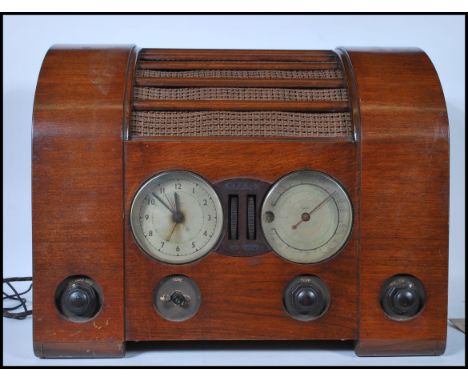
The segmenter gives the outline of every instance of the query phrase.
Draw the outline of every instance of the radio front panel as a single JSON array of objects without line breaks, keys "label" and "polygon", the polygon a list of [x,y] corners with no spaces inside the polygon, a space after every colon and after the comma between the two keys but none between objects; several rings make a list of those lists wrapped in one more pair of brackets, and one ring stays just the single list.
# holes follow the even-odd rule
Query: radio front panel
[{"label": "radio front panel", "polygon": [[[181,264],[174,264],[180,260],[158,261],[141,250],[134,238],[127,213],[126,223],[126,264],[133,264],[125,272],[126,306],[126,334],[128,340],[187,339],[235,339],[240,337],[250,339],[331,339],[336,336],[351,340],[356,333],[357,293],[357,257],[354,231],[342,249],[334,257],[311,264],[290,261],[273,251],[265,240],[261,244],[265,248],[263,252],[240,256],[227,250],[221,245],[230,234],[230,224],[219,222],[223,228],[217,244],[208,254],[193,261],[190,257]],[[314,169],[338,179],[357,206],[356,191],[355,145],[348,142],[322,144],[315,142],[298,143],[294,142],[229,141],[217,142],[218,149],[214,152],[212,142],[145,142],[127,141],[125,145],[126,177],[125,182],[127,212],[144,181],[159,173],[166,173],[175,169],[182,169],[199,175],[215,189],[217,184],[246,178],[259,180],[272,186],[285,175],[301,169]],[[196,316],[184,322],[171,322],[161,317],[153,306],[153,288],[164,277],[178,274],[183,275],[195,281],[200,288],[202,303]],[[297,276],[304,274],[317,276],[327,284],[330,291],[330,306],[326,315],[312,323],[300,322],[291,318],[284,306],[283,295],[288,283]],[[186,222],[172,231],[175,223],[170,218],[167,227],[155,221],[155,231],[160,230],[162,239],[156,243],[157,248],[180,245],[180,250],[204,239],[204,227],[196,234],[184,236],[187,228],[191,229],[191,211],[186,211]],[[182,212],[187,199],[192,201],[193,185],[176,180],[166,185],[163,195],[168,204],[175,205],[175,195],[179,195]],[[245,201],[238,204],[243,211],[237,213],[246,219],[248,207],[246,195],[233,187],[228,196]],[[242,241],[244,245],[260,243],[255,239],[248,240],[248,229],[238,229],[239,236],[226,241],[233,246]],[[166,214],[164,205],[153,197],[159,205],[150,219]],[[305,234],[320,225],[306,226],[316,217],[312,213],[309,221],[303,222]],[[252,193],[260,206],[265,202],[266,193]],[[316,206],[301,198],[302,208],[309,211]],[[262,162],[251,167],[252,155],[262,156]],[[332,233],[317,245],[323,246],[334,238]],[[262,223],[255,223],[255,231],[262,230]],[[223,212],[227,216],[232,211],[224,207]],[[174,258],[181,258],[178,253],[174,248]],[[334,200],[329,200],[330,208],[335,206]],[[212,212],[208,207],[205,219]],[[301,220],[301,213],[297,213],[296,220]],[[229,156],[228,162],[218,160]],[[291,224],[286,229],[294,231]]]}]

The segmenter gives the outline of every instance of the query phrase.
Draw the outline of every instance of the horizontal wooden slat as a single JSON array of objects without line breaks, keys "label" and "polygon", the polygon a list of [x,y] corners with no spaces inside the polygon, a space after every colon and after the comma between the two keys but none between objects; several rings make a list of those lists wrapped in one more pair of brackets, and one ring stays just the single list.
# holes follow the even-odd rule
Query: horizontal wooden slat
[{"label": "horizontal wooden slat", "polygon": [[270,62],[260,61],[139,61],[138,69],[169,70],[205,70],[203,69],[214,70],[218,69],[233,70],[307,70],[334,69],[341,68],[340,64],[336,62],[284,62],[268,61]]},{"label": "horizontal wooden slat", "polygon": [[234,101],[218,100],[214,101],[208,100],[199,100],[195,101],[189,100],[171,100],[167,101],[155,100],[138,100],[134,102],[134,109],[140,111],[149,111],[153,110],[164,111],[175,111],[214,110],[237,111],[286,111],[309,112],[335,112],[346,111],[349,109],[348,102],[339,101],[335,102],[292,102],[270,101]]},{"label": "horizontal wooden slat", "polygon": [[152,53],[167,54],[177,53],[178,54],[188,54],[192,53],[211,54],[253,54],[253,53],[262,55],[275,54],[297,54],[324,55],[335,55],[334,51],[330,50],[305,50],[307,49],[299,50],[277,49],[257,49],[259,50],[251,49],[193,49],[161,48],[144,48],[140,50],[140,54],[148,54]]},{"label": "horizontal wooden slat", "polygon": [[139,60],[179,60],[183,61],[204,60],[237,61],[260,61],[305,62],[312,62],[323,61],[332,62],[337,61],[337,57],[335,53],[331,51],[269,51],[247,50],[171,50],[143,49],[140,53]]},{"label": "horizontal wooden slat", "polygon": [[229,79],[207,78],[165,78],[143,77],[136,77],[136,86],[163,87],[251,87],[286,88],[337,88],[346,87],[346,82],[342,79],[309,79],[305,80],[291,79]]}]

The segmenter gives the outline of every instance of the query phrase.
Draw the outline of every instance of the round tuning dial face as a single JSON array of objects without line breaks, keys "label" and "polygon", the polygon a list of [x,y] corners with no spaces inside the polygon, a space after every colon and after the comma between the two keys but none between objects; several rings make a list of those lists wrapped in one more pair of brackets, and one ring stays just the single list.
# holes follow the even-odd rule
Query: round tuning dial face
[{"label": "round tuning dial face", "polygon": [[271,248],[280,256],[293,262],[302,263],[316,263],[332,257],[343,247],[351,232],[353,216],[351,202],[343,187],[336,180],[321,172],[305,170],[288,174],[275,183],[267,194],[262,206],[261,217],[261,224],[264,235]]},{"label": "round tuning dial face", "polygon": [[169,171],[157,175],[147,181],[137,192],[131,207],[130,218],[133,235],[141,249],[153,258],[164,262],[176,264],[187,263],[199,259],[211,251],[217,243],[222,233],[223,215],[221,204],[218,196],[213,188],[201,177],[188,171]]}]

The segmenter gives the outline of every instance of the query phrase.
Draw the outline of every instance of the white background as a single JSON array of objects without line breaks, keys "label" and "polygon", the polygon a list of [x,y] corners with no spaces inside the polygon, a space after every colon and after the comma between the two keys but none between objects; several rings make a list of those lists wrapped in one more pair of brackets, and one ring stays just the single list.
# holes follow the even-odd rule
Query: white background
[{"label": "white background", "polygon": [[[338,46],[418,46],[426,51],[436,67],[443,87],[448,109],[451,140],[449,306],[449,317],[464,317],[464,267],[465,240],[464,231],[465,191],[464,187],[465,171],[464,87],[465,81],[464,16],[253,16],[8,16],[4,18],[3,157],[4,174],[3,257],[4,277],[31,275],[31,120],[34,91],[42,60],[48,48],[54,43],[105,44],[134,43],[141,47],[158,48],[326,49],[332,49]],[[450,327],[448,350],[443,357],[381,358],[356,358],[351,350],[327,348],[322,352],[319,344],[310,351],[302,347],[293,351],[261,349],[245,351],[248,347],[230,351],[219,349],[211,351],[181,349],[137,352],[121,361],[46,361],[35,359],[32,352],[30,319],[18,323],[4,319],[4,362],[10,364],[93,364],[167,364],[176,353],[179,364],[394,364],[446,364],[463,363],[464,351],[464,336]]]}]

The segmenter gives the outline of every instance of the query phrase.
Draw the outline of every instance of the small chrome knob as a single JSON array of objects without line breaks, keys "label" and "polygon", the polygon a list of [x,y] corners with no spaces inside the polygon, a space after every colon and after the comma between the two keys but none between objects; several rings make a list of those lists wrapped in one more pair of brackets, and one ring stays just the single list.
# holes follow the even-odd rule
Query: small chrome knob
[{"label": "small chrome knob", "polygon": [[192,278],[182,275],[172,275],[161,280],[154,290],[153,300],[155,308],[158,314],[167,320],[174,321],[184,321],[190,319],[197,313],[201,303],[201,294],[199,288]]}]

